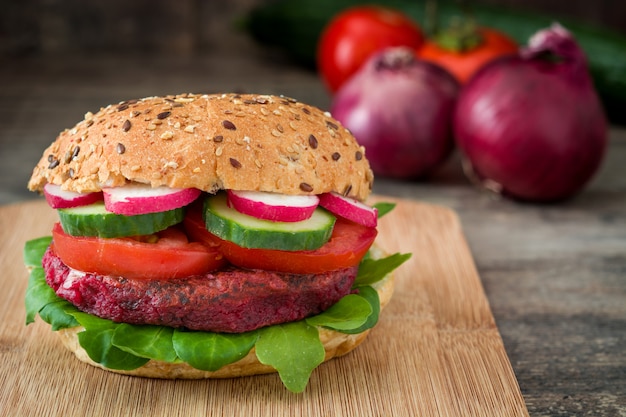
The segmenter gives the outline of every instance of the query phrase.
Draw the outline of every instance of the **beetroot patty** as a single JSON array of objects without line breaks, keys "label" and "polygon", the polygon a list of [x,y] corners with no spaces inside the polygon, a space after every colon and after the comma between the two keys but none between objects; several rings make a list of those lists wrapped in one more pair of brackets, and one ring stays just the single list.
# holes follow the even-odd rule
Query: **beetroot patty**
[{"label": "beetroot patty", "polygon": [[353,267],[320,274],[296,274],[254,270],[246,270],[234,267],[201,276],[169,280],[133,280],[120,277],[78,273],[66,266],[52,250],[48,248],[43,259],[43,266],[46,272],[46,281],[55,291],[57,295],[73,304],[82,311],[115,321],[133,324],[151,324],[205,331],[237,333],[252,330],[269,325],[295,321],[324,311],[350,292],[358,267]]}]

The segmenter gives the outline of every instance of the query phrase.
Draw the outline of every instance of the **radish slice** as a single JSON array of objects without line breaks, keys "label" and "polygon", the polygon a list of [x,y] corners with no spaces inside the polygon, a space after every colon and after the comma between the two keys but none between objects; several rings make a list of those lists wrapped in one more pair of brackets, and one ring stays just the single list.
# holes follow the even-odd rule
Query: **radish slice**
[{"label": "radish slice", "polygon": [[70,208],[87,205],[91,204],[102,199],[102,192],[80,193],[70,191],[62,190],[61,186],[49,183],[44,185],[43,191],[45,198],[49,205],[54,209]]},{"label": "radish slice", "polygon": [[168,211],[188,205],[201,195],[201,190],[194,188],[178,189],[166,187],[158,187],[154,188],[148,185],[140,184],[128,184],[121,187],[115,187],[103,189],[105,207],[107,211],[118,214],[127,215],[135,215]]},{"label": "radish slice", "polygon": [[312,215],[319,202],[319,198],[314,195],[288,195],[276,193],[255,191],[241,191],[227,190],[228,202],[229,207],[232,207],[241,213],[249,215],[260,219],[285,222],[295,222],[309,219]]},{"label": "radish slice", "polygon": [[329,211],[336,215],[368,227],[377,227],[378,211],[376,208],[370,207],[352,198],[346,197],[334,192],[333,192],[320,195],[320,205]]}]

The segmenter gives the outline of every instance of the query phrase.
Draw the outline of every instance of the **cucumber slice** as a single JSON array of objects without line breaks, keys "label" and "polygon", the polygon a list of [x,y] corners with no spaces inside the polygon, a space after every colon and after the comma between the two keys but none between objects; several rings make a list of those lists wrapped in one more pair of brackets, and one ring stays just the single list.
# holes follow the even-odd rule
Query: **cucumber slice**
[{"label": "cucumber slice", "polygon": [[60,221],[65,233],[75,236],[96,236],[104,238],[144,235],[148,235],[165,229],[182,221],[185,213],[184,208],[179,208],[172,210],[154,213],[128,216],[115,214],[106,210],[103,201],[88,205],[58,210]]},{"label": "cucumber slice", "polygon": [[219,237],[246,248],[258,248],[293,251],[317,249],[325,244],[331,236],[336,218],[332,214],[321,208],[317,208],[309,219],[296,222],[278,222],[256,218],[239,212],[235,208],[228,207],[226,193],[220,193],[206,199],[204,206],[204,218],[207,230]]}]

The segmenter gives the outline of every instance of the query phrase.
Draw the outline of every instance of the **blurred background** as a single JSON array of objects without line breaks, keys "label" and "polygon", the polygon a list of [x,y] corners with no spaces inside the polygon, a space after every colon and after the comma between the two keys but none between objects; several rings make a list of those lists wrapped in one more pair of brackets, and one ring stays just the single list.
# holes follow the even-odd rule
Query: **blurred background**
[{"label": "blurred background", "polygon": [[[284,94],[328,110],[332,97],[316,71],[314,57],[317,38],[328,19],[341,9],[358,2],[354,0],[285,1],[259,0],[204,1],[198,0],[166,1],[162,0],[2,0],[0,19],[0,121],[3,127],[0,137],[0,204],[37,197],[23,187],[43,148],[55,139],[57,133],[81,120],[85,112],[131,98],[187,92],[207,93],[229,91]],[[614,124],[622,124],[626,99],[626,54],[619,63],[613,63],[616,47],[626,51],[626,3],[619,0],[488,0],[469,2],[442,0],[440,4],[454,5],[455,10],[477,11],[486,24],[511,32],[518,42],[524,43],[532,33],[554,21],[564,21],[581,27],[601,71],[596,81],[606,103],[611,103],[609,113]],[[427,5],[426,1],[391,0],[378,3],[402,6],[409,15],[420,23],[424,21]],[[434,182],[466,184],[458,164],[453,161],[435,175]],[[603,51],[605,38],[609,40],[609,49]]]},{"label": "blurred background", "polygon": [[[492,0],[470,1],[439,0],[440,12],[449,17],[451,8],[476,14],[480,23],[500,29],[524,45],[530,35],[558,20],[574,32],[590,59],[590,70],[611,121],[608,148],[600,170],[580,195],[559,205],[521,204],[478,191],[463,174],[458,151],[426,181],[400,181],[377,177],[373,192],[448,206],[459,214],[489,300],[531,415],[544,416],[625,415],[625,280],[626,128],[626,0]],[[341,8],[358,0],[89,0],[0,0],[0,205],[40,198],[25,186],[44,148],[54,141],[58,133],[82,120],[86,112],[128,99],[178,93],[249,92],[290,96],[328,110],[333,97],[315,69],[314,57],[317,37],[326,22]],[[402,5],[413,19],[424,22],[428,0],[380,0],[380,4]]]},{"label": "blurred background", "polygon": [[[160,54],[190,55],[218,50],[223,42],[243,41],[247,33],[237,30],[238,25],[253,8],[271,3],[273,0],[234,0],[224,1],[180,0],[175,2],[160,0],[93,0],[89,1],[73,0],[2,0],[3,10],[0,16],[0,56],[5,59],[28,55],[46,54],[107,52],[116,53],[146,52]],[[536,13],[554,19],[567,18],[612,29],[626,35],[626,3],[620,0],[483,0],[465,3],[473,5],[489,5],[508,10]]]}]

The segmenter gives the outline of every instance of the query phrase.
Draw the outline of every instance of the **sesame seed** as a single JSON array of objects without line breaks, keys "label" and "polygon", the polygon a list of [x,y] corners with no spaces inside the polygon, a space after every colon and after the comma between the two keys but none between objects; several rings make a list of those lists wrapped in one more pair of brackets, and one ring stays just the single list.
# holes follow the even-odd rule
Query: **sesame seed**
[{"label": "sesame seed", "polygon": [[124,154],[126,150],[125,146],[121,143],[118,143],[116,147],[116,152],[121,155],[122,154]]},{"label": "sesame seed", "polygon": [[71,157],[72,161],[73,160],[77,158],[80,151],[80,147],[78,146],[76,146],[73,151]]},{"label": "sesame seed", "polygon": [[226,129],[231,130],[236,130],[236,127],[231,121],[227,120],[223,120],[222,122],[222,126]]},{"label": "sesame seed", "polygon": [[309,144],[312,149],[316,149],[318,146],[318,142],[316,138],[313,134],[310,134],[308,138],[308,140]]},{"label": "sesame seed", "polygon": [[229,161],[231,165],[232,166],[237,169],[241,168],[242,166],[240,162],[236,159],[231,157],[230,159],[229,157]]},{"label": "sesame seed", "polygon": [[162,112],[157,115],[157,119],[162,120],[170,116],[171,114],[171,112],[169,111],[164,111],[166,112]]},{"label": "sesame seed", "polygon": [[68,172],[69,178],[72,179],[73,179],[74,175],[74,169],[72,168],[70,168]]},{"label": "sesame seed", "polygon": [[142,168],[138,165],[134,165],[130,167],[131,171],[138,171]]},{"label": "sesame seed", "polygon": [[217,143],[222,142],[223,140],[223,136],[221,135],[215,135],[217,136],[213,137],[213,141]]},{"label": "sesame seed", "polygon": [[311,113],[309,109],[305,107],[303,107],[302,110],[305,114],[310,115]]},{"label": "sesame seed", "polygon": [[339,129],[338,125],[328,120],[326,122],[327,127],[331,128],[336,130]]},{"label": "sesame seed", "polygon": [[281,133],[285,132],[284,131],[284,129],[281,124],[277,124],[276,129]]},{"label": "sesame seed", "polygon": [[193,173],[198,173],[202,170],[198,167],[197,167],[193,169]]},{"label": "sesame seed", "polygon": [[279,130],[273,129],[271,132],[271,134],[275,137],[279,137],[281,136],[281,132],[277,131]]},{"label": "sesame seed", "polygon": [[255,159],[254,161],[255,165],[259,168],[262,168],[262,164],[260,160],[259,159]]},{"label": "sesame seed", "polygon": [[154,123],[150,123],[146,128],[148,129],[146,130],[150,130],[152,131],[156,129],[157,127]]},{"label": "sesame seed", "polygon": [[131,127],[131,124],[130,120],[126,119],[122,126],[122,130],[125,132],[127,132],[129,131]]},{"label": "sesame seed", "polygon": [[219,146],[221,147],[218,147],[215,151],[215,155],[217,156],[221,156],[223,152],[223,147]]},{"label": "sesame seed", "polygon": [[304,191],[305,192],[311,192],[313,191],[313,187],[310,184],[303,182],[299,185],[300,190]]}]

